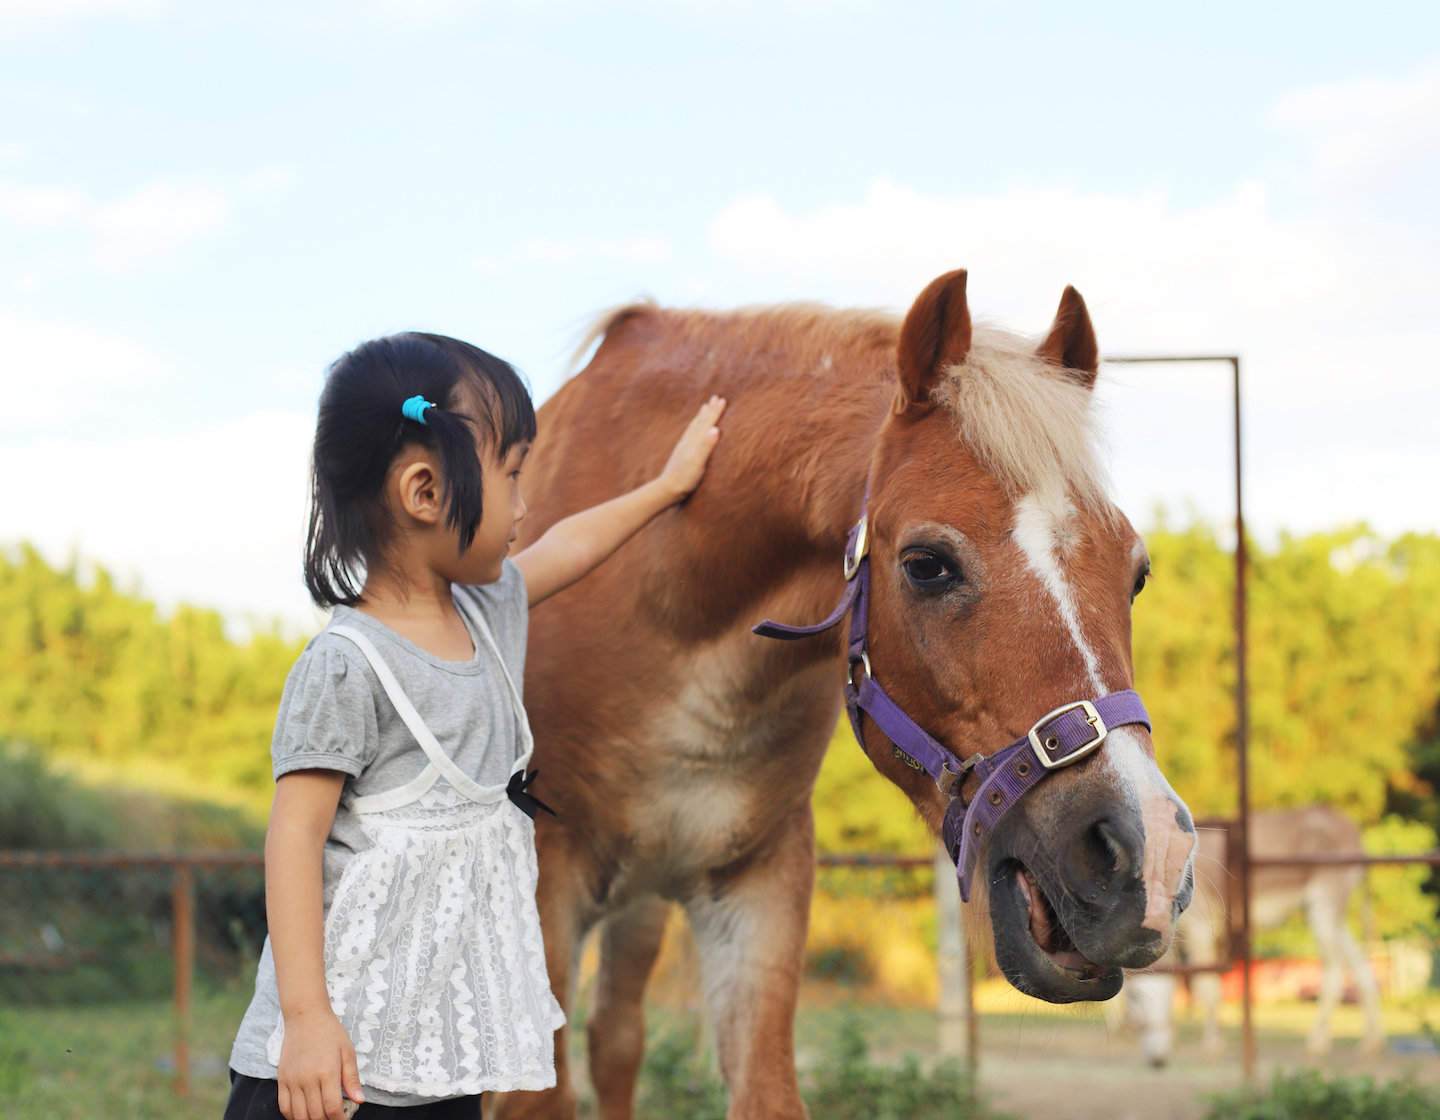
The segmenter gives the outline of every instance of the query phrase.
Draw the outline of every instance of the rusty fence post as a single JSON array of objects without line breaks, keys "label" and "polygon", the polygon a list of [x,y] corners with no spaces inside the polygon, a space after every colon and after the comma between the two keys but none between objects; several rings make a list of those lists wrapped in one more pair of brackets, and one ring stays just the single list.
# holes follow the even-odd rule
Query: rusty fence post
[{"label": "rusty fence post", "polygon": [[182,1097],[188,1095],[190,1084],[190,1066],[189,1039],[191,1023],[191,1004],[194,958],[194,885],[192,865],[181,856],[173,864],[172,907],[173,928],[172,953],[174,960],[174,997],[176,1024],[174,1060],[176,1093]]}]

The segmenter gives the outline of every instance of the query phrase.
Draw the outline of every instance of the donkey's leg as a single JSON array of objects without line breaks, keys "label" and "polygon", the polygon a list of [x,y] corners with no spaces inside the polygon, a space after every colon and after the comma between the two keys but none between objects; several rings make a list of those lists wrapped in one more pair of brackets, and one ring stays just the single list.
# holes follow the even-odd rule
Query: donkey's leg
[{"label": "donkey's leg", "polygon": [[645,986],[661,945],[670,905],[652,895],[607,918],[601,927],[599,970],[593,990],[587,1028],[590,1077],[596,1092],[601,1120],[632,1120],[635,1082],[644,1056],[645,1036],[643,1001]]},{"label": "donkey's leg", "polygon": [[1320,1056],[1329,1052],[1331,1041],[1329,1020],[1343,993],[1344,965],[1343,939],[1346,935],[1344,906],[1328,891],[1319,888],[1321,884],[1311,883],[1305,899],[1307,921],[1316,939],[1323,970],[1316,1020],[1307,1038],[1306,1049],[1311,1056]]},{"label": "donkey's leg", "polygon": [[1363,1053],[1371,1056],[1383,1050],[1386,1036],[1381,1019],[1380,996],[1378,984],[1366,954],[1351,934],[1347,923],[1342,919],[1339,925],[1338,946],[1354,977],[1364,1014],[1365,1025],[1361,1048]]},{"label": "donkey's leg", "polygon": [[802,1120],[807,1114],[799,1092],[794,1059],[793,1028],[814,877],[814,826],[808,802],[792,814],[775,833],[777,841],[739,874],[719,888],[691,899],[686,906],[701,958],[707,1001],[714,1023],[720,1065],[730,1093],[728,1120]]},{"label": "donkey's leg", "polygon": [[[1186,963],[1193,966],[1212,966],[1218,963],[1221,951],[1222,939],[1227,933],[1224,907],[1213,900],[1209,894],[1197,889],[1195,902],[1178,923],[1178,935],[1183,941]],[[1190,975],[1189,984],[1193,1005],[1198,1003],[1202,1016],[1201,1046],[1204,1054],[1213,1060],[1222,1057],[1225,1048],[1224,1037],[1219,1025],[1218,1014],[1223,985],[1217,972],[1197,972]]]},{"label": "donkey's leg", "polygon": [[1173,1002],[1175,987],[1175,975],[1138,972],[1127,976],[1125,984],[1131,1008],[1131,1021],[1140,1032],[1142,1051],[1146,1061],[1155,1068],[1163,1068],[1173,1054]]}]

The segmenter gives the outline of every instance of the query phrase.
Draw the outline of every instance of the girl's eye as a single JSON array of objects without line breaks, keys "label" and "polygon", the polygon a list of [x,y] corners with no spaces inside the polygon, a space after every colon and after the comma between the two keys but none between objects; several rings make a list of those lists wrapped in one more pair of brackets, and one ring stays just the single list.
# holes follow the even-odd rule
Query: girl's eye
[{"label": "girl's eye", "polygon": [[1145,588],[1150,572],[1148,564],[1138,574],[1132,590],[1131,598],[1132,602]]},{"label": "girl's eye", "polygon": [[927,551],[914,551],[902,558],[902,565],[907,576],[914,585],[925,590],[937,590],[947,585],[959,576],[959,572],[935,554]]}]

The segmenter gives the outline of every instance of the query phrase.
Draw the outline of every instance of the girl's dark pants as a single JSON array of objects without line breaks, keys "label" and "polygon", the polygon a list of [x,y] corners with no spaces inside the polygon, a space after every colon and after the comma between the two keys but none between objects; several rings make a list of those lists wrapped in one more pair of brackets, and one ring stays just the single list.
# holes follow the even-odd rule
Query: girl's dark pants
[{"label": "girl's dark pants", "polygon": [[[232,1089],[222,1120],[284,1120],[278,1105],[278,1082],[272,1079],[258,1079],[230,1071]],[[480,1096],[467,1096],[411,1107],[395,1107],[369,1103],[361,1105],[353,1120],[386,1120],[390,1118],[409,1120],[480,1120]]]}]

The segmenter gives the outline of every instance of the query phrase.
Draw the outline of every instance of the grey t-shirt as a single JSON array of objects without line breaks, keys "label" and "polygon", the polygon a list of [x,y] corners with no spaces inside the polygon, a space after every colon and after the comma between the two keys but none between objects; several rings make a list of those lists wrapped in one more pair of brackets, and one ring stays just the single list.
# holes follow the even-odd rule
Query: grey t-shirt
[{"label": "grey t-shirt", "polygon": [[[454,602],[471,635],[476,657],[464,663],[440,660],[365,613],[338,606],[328,626],[310,641],[290,673],[283,692],[272,743],[274,778],[303,768],[341,771],[348,776],[323,855],[324,904],[327,912],[344,869],[353,855],[369,846],[365,833],[347,806],[352,797],[382,793],[412,781],[429,762],[384,692],[383,687],[359,647],[329,630],[342,624],[361,630],[371,639],[447,755],[472,779],[484,786],[504,786],[521,750],[520,730],[504,679],[473,620],[480,615],[489,628],[517,687],[522,689],[528,622],[527,594],[520,570],[507,558],[500,579],[490,585],[452,588]],[[241,1024],[230,1058],[231,1069],[253,1077],[271,1079],[278,1076],[266,1053],[268,1039],[279,1021],[279,1000],[268,938],[260,959],[254,998]],[[392,1094],[366,1086],[366,1099],[383,1105],[408,1106],[432,1102],[435,1098]]]}]

